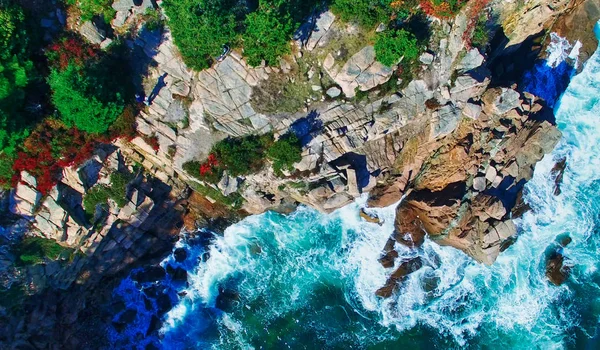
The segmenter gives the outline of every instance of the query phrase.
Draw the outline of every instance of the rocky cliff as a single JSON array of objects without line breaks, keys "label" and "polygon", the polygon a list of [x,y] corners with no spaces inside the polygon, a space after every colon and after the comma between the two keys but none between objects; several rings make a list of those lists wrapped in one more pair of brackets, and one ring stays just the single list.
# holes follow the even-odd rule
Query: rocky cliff
[{"label": "rocky cliff", "polygon": [[[36,190],[35,178],[21,173],[22,180],[9,195],[8,209],[14,216],[11,233],[46,237],[78,252],[71,261],[46,263],[26,269],[23,278],[42,302],[30,304],[25,323],[16,319],[3,324],[4,342],[44,348],[50,345],[43,335],[52,334],[62,343],[75,347],[90,345],[85,328],[106,322],[101,315],[85,316],[93,299],[107,304],[114,281],[132,268],[153,261],[167,253],[184,223],[189,230],[214,223],[224,216],[229,220],[269,210],[289,211],[301,203],[328,213],[342,207],[364,194],[370,195],[368,206],[388,206],[403,199],[397,209],[395,231],[382,251],[382,264],[391,271],[389,281],[377,294],[388,297],[405,275],[423,266],[421,261],[394,261],[396,243],[418,248],[425,238],[460,249],[481,263],[490,264],[518,236],[512,219],[518,215],[521,189],[531,177],[535,164],[557,144],[561,134],[552,123],[552,111],[537,97],[522,91],[521,86],[496,79],[499,56],[517,50],[522,42],[558,22],[568,29],[573,20],[561,19],[562,12],[581,17],[581,6],[595,6],[593,1],[575,4],[565,1],[525,1],[522,8],[515,2],[493,1],[485,13],[503,26],[496,43],[486,53],[470,47],[465,40],[472,5],[467,5],[453,20],[427,22],[432,34],[428,46],[410,72],[380,64],[375,59],[371,34],[339,20],[328,10],[310,17],[293,43],[294,55],[282,59],[277,67],[250,67],[237,51],[201,73],[190,70],[181,59],[168,28],[149,31],[142,28],[139,19],[151,2],[118,1],[112,5],[117,12],[110,31],[117,33],[134,28],[137,35],[128,40],[134,71],[140,62],[150,63],[140,78],[148,96],[160,77],[164,82],[152,104],[137,116],[138,138],[117,141],[100,149],[82,167],[65,169],[60,184],[45,198]],[[302,160],[281,178],[269,166],[244,177],[224,176],[216,185],[197,180],[185,171],[182,165],[191,160],[205,160],[214,144],[225,138],[272,132],[276,137],[292,131],[303,141]],[[108,210],[85,216],[82,200],[94,187],[108,185],[112,172],[132,175],[126,189],[127,204],[120,206],[110,199]],[[75,25],[91,42],[106,43],[110,36],[90,23]],[[242,197],[241,211],[226,200],[234,194]],[[12,257],[5,255],[4,276],[16,274],[10,267]],[[69,297],[80,294],[76,307],[68,313]],[[504,64],[502,73],[519,75],[514,66]],[[156,148],[149,144],[149,138],[157,141]],[[91,321],[78,325],[83,316]],[[102,282],[107,288],[95,289]]]}]

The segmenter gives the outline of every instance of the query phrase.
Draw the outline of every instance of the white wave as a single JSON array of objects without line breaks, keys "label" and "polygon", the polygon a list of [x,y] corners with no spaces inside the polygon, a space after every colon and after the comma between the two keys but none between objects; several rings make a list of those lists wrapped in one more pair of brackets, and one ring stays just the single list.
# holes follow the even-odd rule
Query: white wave
[{"label": "white wave", "polygon": [[561,37],[552,31],[551,35],[551,39],[546,51],[547,53],[547,64],[551,67],[555,68],[561,63],[570,57],[571,50],[573,47],[566,38]]}]

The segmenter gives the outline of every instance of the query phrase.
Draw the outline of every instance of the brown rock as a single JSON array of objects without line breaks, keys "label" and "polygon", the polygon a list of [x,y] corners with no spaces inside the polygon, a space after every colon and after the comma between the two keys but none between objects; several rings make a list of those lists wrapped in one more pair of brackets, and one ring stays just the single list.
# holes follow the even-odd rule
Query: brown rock
[{"label": "brown rock", "polygon": [[382,225],[382,221],[381,220],[376,214],[372,214],[368,213],[363,209],[365,208],[361,208],[359,214],[361,218],[368,222],[377,224]]},{"label": "brown rock", "polygon": [[410,274],[418,270],[423,267],[423,262],[420,257],[416,257],[405,261],[401,263],[399,267],[392,274],[388,279],[385,285],[376,291],[376,295],[385,298],[389,298],[398,287],[401,282]]},{"label": "brown rock", "polygon": [[565,259],[563,255],[560,251],[555,251],[551,253],[546,262],[546,275],[550,282],[555,285],[558,286],[564,283],[569,276],[570,272],[570,267],[564,265],[564,261]]}]

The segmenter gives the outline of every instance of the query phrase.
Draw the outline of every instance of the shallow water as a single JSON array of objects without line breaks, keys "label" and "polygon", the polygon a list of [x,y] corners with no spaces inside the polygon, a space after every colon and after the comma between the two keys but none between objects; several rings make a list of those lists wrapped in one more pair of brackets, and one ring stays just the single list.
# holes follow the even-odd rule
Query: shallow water
[{"label": "shallow water", "polygon": [[[381,227],[359,219],[359,210],[364,204],[364,198],[327,216],[304,207],[287,216],[270,212],[249,218],[229,228],[206,248],[211,257],[204,262],[197,262],[205,251],[202,245],[179,242],[189,253],[186,265],[189,287],[163,287],[173,297],[176,289],[186,293],[166,315],[160,332],[161,340],[149,340],[166,349],[197,348],[232,349],[322,349],[385,349],[408,348],[412,349],[487,348],[531,349],[598,348],[597,334],[600,311],[599,231],[600,191],[600,53],[596,52],[588,61],[582,73],[574,77],[555,109],[557,124],[564,136],[555,151],[536,166],[534,177],[526,186],[525,199],[533,209],[517,222],[520,233],[518,240],[490,268],[476,263],[459,251],[427,241],[417,253],[398,245],[400,257],[421,256],[427,265],[411,275],[394,296],[386,300],[375,297],[375,291],[385,283],[386,271],[377,260],[393,228],[395,206],[374,210],[385,222]],[[551,286],[545,275],[546,252],[557,247],[556,238],[567,233],[574,240],[562,250],[573,270],[571,276],[561,287]],[[560,195],[554,196],[553,164],[564,156],[568,159]],[[176,265],[171,257],[164,263]],[[230,297],[218,298],[220,292]],[[115,339],[124,337],[113,332]]]}]

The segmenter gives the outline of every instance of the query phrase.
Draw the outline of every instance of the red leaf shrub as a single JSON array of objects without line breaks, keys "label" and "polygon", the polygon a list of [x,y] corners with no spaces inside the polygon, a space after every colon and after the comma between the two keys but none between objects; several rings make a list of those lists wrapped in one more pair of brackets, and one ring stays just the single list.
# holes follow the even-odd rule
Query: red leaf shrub
[{"label": "red leaf shrub", "polygon": [[430,16],[442,19],[448,19],[454,17],[460,9],[468,0],[441,1],[439,0],[421,0],[420,6],[425,13]]},{"label": "red leaf shrub", "polygon": [[478,20],[481,13],[483,11],[490,1],[491,0],[471,0],[471,6],[469,10],[468,21],[466,30],[463,34],[463,40],[465,44],[467,50],[470,50],[472,47],[471,43],[472,35]]},{"label": "red leaf shrub", "polygon": [[13,185],[17,184],[21,172],[26,171],[36,178],[38,190],[45,195],[58,183],[63,168],[80,165],[92,156],[94,150],[98,143],[87,134],[82,132],[75,128],[68,128],[57,120],[47,119],[38,126],[24,142],[22,151],[18,155],[13,165],[13,169],[17,174],[13,180]]},{"label": "red leaf shrub", "polygon": [[62,70],[66,69],[70,62],[78,66],[82,66],[89,60],[96,58],[98,54],[97,48],[92,46],[79,37],[75,36],[70,37],[65,37],[52,44],[47,52],[47,56],[49,60],[50,66]]}]

